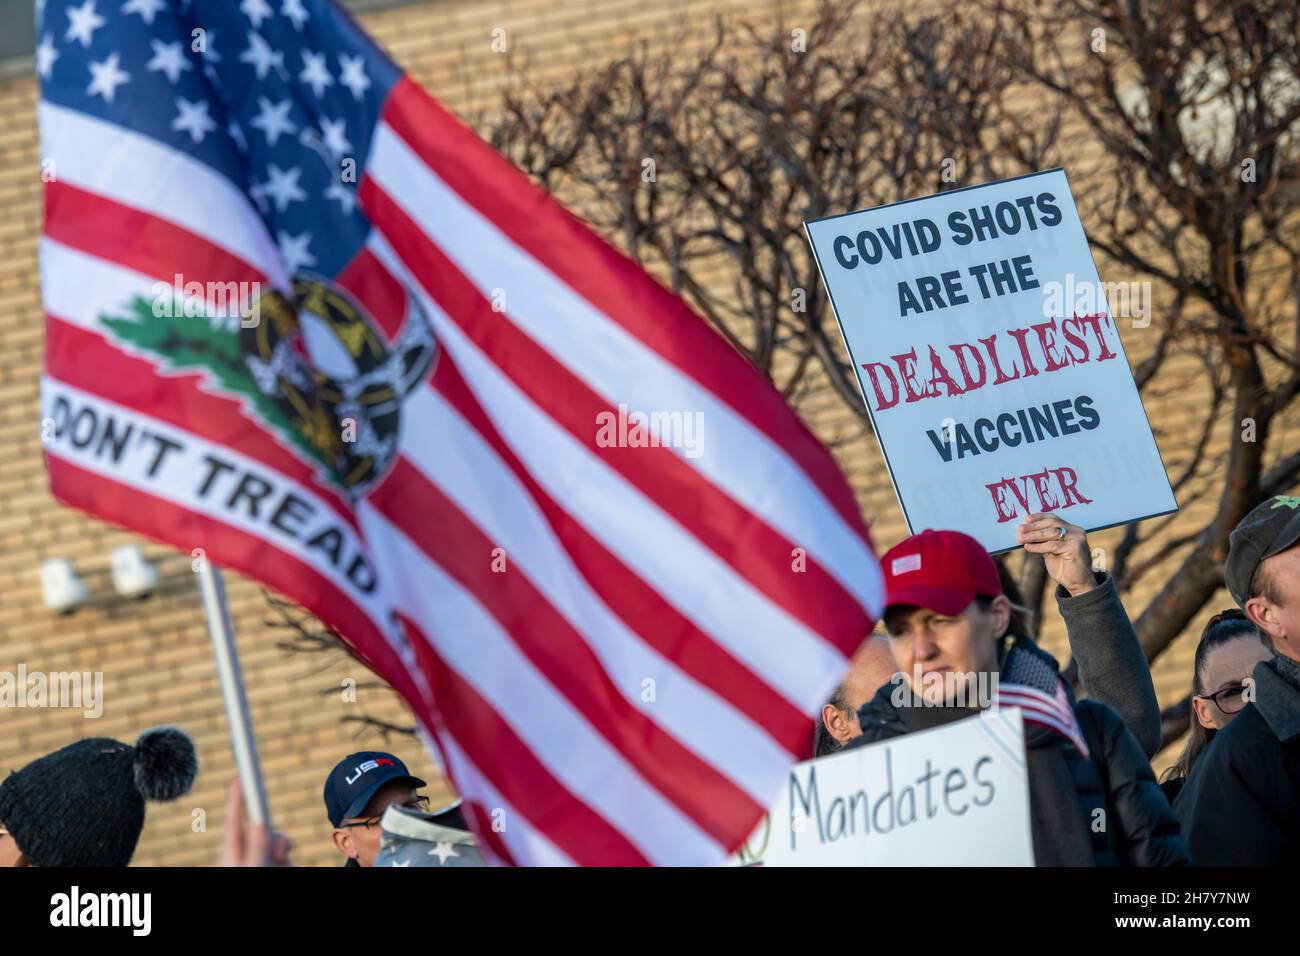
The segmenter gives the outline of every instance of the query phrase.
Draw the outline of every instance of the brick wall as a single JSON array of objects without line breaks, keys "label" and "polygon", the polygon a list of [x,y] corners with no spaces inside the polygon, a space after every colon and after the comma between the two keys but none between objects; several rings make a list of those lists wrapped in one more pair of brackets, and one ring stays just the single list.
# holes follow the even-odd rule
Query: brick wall
[{"label": "brick wall", "polygon": [[[67,710],[0,710],[0,774],[80,736],[102,735],[131,740],[139,730],[159,723],[179,723],[195,736],[203,767],[195,792],[175,805],[151,806],[135,865],[204,865],[216,859],[225,788],[233,772],[223,710],[189,558],[58,507],[47,492],[37,430],[42,341],[36,250],[41,204],[34,79],[22,76],[0,86],[0,263],[0,670],[103,671],[105,704],[102,718],[93,721]],[[808,4],[618,0],[434,1],[363,14],[362,22],[406,69],[446,103],[469,118],[489,114],[512,62],[540,82],[561,81],[582,65],[615,55],[633,38],[678,43],[717,11],[757,17],[807,8]],[[274,819],[296,841],[299,864],[336,864],[319,797],[325,771],[347,751],[386,746],[374,735],[358,740],[344,717],[366,715],[402,725],[410,721],[399,701],[387,690],[361,690],[355,703],[345,702],[339,688],[347,677],[363,683],[369,675],[336,656],[290,655],[278,647],[258,585],[231,575],[228,587]],[[842,445],[836,453],[854,485],[878,543],[889,544],[903,533],[902,521],[878,448],[870,438]],[[106,569],[112,547],[136,540],[163,573],[159,593],[137,604],[112,597]],[[91,588],[94,599],[70,618],[55,617],[40,606],[39,562],[56,555],[72,559]],[[1171,470],[1193,434],[1198,404],[1184,395],[1153,400],[1149,411]],[[1185,636],[1154,668],[1164,704],[1186,688],[1193,642]],[[841,433],[850,423],[835,397],[824,391],[801,409],[812,428],[825,438]],[[411,742],[398,747],[417,773],[436,779],[428,758]],[[1144,354],[1148,337],[1127,328],[1123,333],[1134,362]],[[493,29],[504,28],[514,59],[492,52]],[[1063,653],[1060,628],[1051,627],[1048,646]],[[1102,533],[1095,543],[1113,548],[1117,534]],[[1149,586],[1134,596],[1135,608],[1150,598]],[[201,811],[206,812],[206,830],[195,830]],[[448,795],[446,785],[435,785],[434,798]],[[1221,595],[1205,613],[1228,602]],[[1220,441],[1230,440],[1226,421]]]}]

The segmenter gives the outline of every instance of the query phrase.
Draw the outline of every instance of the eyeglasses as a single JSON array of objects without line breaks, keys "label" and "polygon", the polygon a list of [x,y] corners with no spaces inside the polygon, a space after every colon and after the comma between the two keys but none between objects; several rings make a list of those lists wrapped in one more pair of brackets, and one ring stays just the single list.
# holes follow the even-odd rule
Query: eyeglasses
[{"label": "eyeglasses", "polygon": [[[380,824],[383,814],[374,817],[341,823],[339,828],[350,828],[363,827],[367,829]],[[402,808],[423,812],[428,812],[429,806],[429,798],[424,796],[418,796],[401,804]]]},{"label": "eyeglasses", "polygon": [[1211,694],[1194,695],[1203,699],[1212,701],[1221,712],[1226,715],[1236,713],[1243,709],[1247,702],[1243,696],[1247,686],[1243,683],[1233,683]]}]

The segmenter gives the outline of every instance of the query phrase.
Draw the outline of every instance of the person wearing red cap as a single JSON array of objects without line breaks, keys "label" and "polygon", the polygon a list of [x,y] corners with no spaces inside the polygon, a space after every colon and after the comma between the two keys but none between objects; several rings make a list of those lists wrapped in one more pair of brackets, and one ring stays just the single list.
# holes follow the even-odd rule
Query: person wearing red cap
[{"label": "person wearing red cap", "polygon": [[[1012,611],[995,562],[976,540],[958,532],[926,530],[894,546],[882,559],[886,588],[885,628],[898,674],[858,711],[862,734],[847,746],[861,746],[973,716],[990,704],[1022,707],[1030,794],[1031,832],[1037,865],[1157,866],[1186,864],[1189,856],[1176,819],[1157,783],[1141,746],[1115,710],[1098,700],[1074,701],[1071,690],[1059,676],[1056,661],[1011,627]],[[1033,522],[1020,535],[1028,550],[1043,552],[1073,532],[1052,515]],[[1058,582],[1086,569],[1061,567],[1062,555],[1055,553],[1049,571]]]},{"label": "person wearing red cap", "polygon": [[[1047,512],[1028,516],[1019,527],[1019,538],[1026,551],[1042,555],[1047,576],[1055,583],[1055,599],[1086,696],[1112,706],[1150,758],[1158,751],[1162,743],[1160,712],[1149,669],[1130,620],[1108,572],[1092,569],[1093,554],[1083,529]],[[886,636],[872,636],[851,660],[850,670],[823,707],[814,742],[814,757],[834,753],[862,733],[857,713],[896,672]],[[1002,590],[1014,608],[1008,630],[1020,635],[1028,633],[1016,583],[1001,565],[996,565]],[[994,586],[991,578],[985,582],[987,590]]]}]

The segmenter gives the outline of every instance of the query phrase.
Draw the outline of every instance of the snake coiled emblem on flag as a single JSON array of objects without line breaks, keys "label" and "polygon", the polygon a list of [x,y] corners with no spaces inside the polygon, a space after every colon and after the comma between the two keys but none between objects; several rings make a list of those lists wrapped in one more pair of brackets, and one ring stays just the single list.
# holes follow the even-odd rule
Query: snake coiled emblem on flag
[{"label": "snake coiled emblem on flag", "polygon": [[241,350],[253,380],[320,454],[339,483],[353,495],[362,495],[386,474],[397,453],[402,400],[427,377],[437,355],[437,345],[427,318],[412,296],[399,337],[390,345],[367,312],[343,288],[321,277],[300,275],[294,278],[293,300],[276,289],[264,294],[255,302],[261,318],[240,329]]}]

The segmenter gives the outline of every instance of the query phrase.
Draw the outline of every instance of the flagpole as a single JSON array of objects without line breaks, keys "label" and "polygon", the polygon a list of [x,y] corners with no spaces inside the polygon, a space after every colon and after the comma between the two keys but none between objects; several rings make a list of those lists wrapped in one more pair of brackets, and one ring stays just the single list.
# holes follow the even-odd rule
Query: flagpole
[{"label": "flagpole", "polygon": [[219,676],[237,770],[243,787],[246,810],[251,824],[270,824],[269,810],[247,703],[221,571],[205,557],[200,557],[197,571],[210,637]]}]

